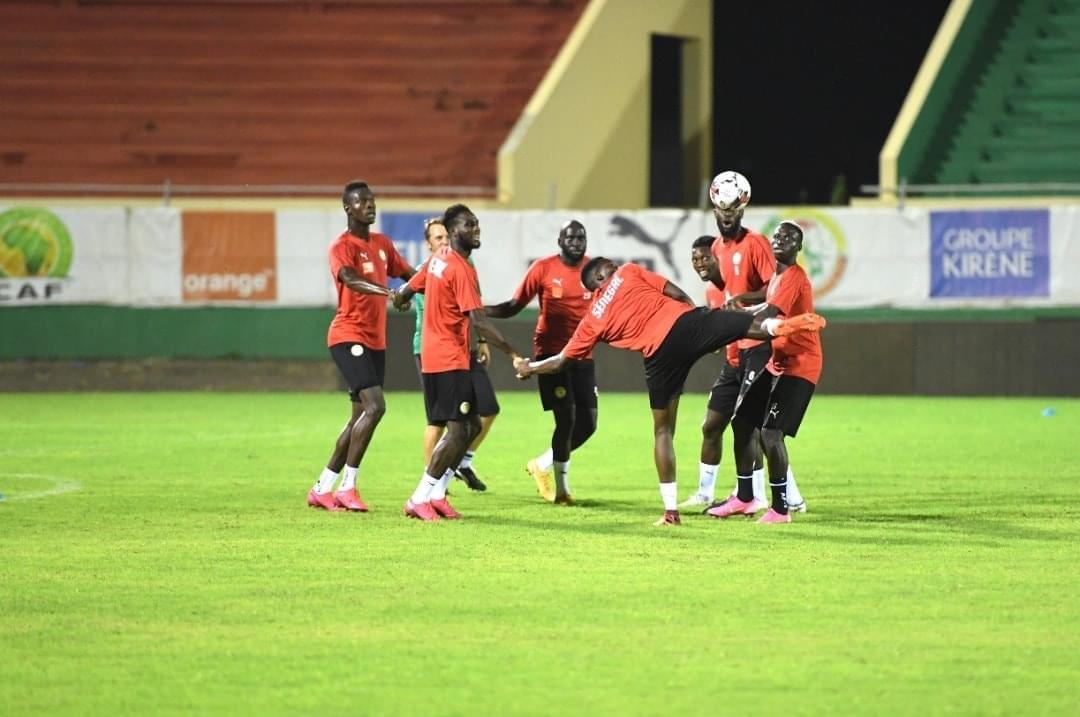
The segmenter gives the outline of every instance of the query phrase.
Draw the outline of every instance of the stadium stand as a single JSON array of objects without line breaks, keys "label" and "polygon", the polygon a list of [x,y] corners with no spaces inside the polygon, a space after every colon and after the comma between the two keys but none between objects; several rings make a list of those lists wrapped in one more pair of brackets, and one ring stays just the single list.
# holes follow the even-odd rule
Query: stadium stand
[{"label": "stadium stand", "polygon": [[585,6],[585,0],[431,0],[324,2],[309,0],[199,0],[159,3],[142,0],[19,0],[0,4],[0,163],[5,183],[46,183],[236,185],[334,186],[360,173],[377,186],[414,187],[451,186],[496,192],[496,153]]},{"label": "stadium stand", "polygon": [[953,144],[935,178],[941,182],[1039,182],[1080,180],[1080,3],[1076,0],[1057,0],[1051,3],[1030,1],[1018,4],[1003,34],[998,50],[986,67]]},{"label": "stadium stand", "polygon": [[961,184],[1076,182],[1080,180],[1080,0],[1023,0],[1019,2],[975,2],[936,84],[937,102],[929,101],[918,121],[929,140],[914,143],[917,149],[902,160],[901,173],[909,182]]}]

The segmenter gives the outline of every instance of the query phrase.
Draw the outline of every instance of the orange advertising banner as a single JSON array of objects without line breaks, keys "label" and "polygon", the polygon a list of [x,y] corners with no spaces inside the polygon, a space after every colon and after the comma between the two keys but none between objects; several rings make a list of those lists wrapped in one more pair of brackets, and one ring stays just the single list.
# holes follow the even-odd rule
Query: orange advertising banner
[{"label": "orange advertising banner", "polygon": [[275,216],[273,212],[183,211],[182,216],[182,297],[184,302],[227,301],[275,301],[277,296],[275,237]]}]

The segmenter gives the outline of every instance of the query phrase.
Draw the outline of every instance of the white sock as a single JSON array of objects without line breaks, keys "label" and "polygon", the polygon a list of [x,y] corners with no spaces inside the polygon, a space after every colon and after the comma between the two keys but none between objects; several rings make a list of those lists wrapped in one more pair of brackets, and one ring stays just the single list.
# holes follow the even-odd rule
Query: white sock
[{"label": "white sock", "polygon": [[430,495],[436,485],[440,480],[431,476],[425,471],[415,490],[410,499],[413,504],[418,504],[430,501]]},{"label": "white sock", "polygon": [[672,511],[677,510],[677,483],[674,481],[670,483],[659,483],[660,494],[666,511],[670,510]]},{"label": "white sock", "polygon": [[755,469],[752,474],[753,486],[753,491],[755,499],[764,501],[767,503],[769,499],[766,492],[766,486],[765,469]]},{"label": "white sock", "polygon": [[542,470],[548,470],[552,468],[554,461],[553,454],[553,450],[549,448],[549,449],[535,459]]},{"label": "white sock", "polygon": [[789,464],[787,475],[787,501],[789,505],[798,505],[804,501],[803,497],[798,488],[792,469]]},{"label": "white sock", "polygon": [[698,493],[702,496],[706,497],[711,501],[715,494],[715,484],[718,465],[714,465],[699,463],[699,484]]},{"label": "white sock", "polygon": [[563,462],[555,461],[553,462],[556,491],[556,495],[570,495],[570,490],[568,480],[568,475],[570,460]]},{"label": "white sock", "polygon": [[346,465],[343,474],[343,478],[341,484],[338,488],[339,491],[346,491],[355,487],[358,474],[358,467],[353,467]]},{"label": "white sock", "polygon": [[448,468],[440,479],[436,483],[431,490],[429,496],[429,500],[440,500],[445,499],[448,486],[453,477],[455,472],[453,468]]},{"label": "white sock", "polygon": [[472,451],[466,451],[463,456],[463,457],[458,465],[458,468],[467,468],[471,467],[473,458],[476,452]]},{"label": "white sock", "polygon": [[325,494],[331,492],[338,477],[337,473],[328,468],[324,468],[312,489],[318,494]]}]

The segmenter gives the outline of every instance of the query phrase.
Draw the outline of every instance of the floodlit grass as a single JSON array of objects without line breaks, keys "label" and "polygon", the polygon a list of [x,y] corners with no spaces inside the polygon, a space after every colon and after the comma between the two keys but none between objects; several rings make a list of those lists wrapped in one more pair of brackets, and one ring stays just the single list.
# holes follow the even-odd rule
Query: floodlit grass
[{"label": "floodlit grass", "polygon": [[[455,484],[451,498],[467,519],[430,525],[404,519],[399,510],[418,478],[423,409],[418,394],[393,394],[359,478],[371,515],[329,514],[305,508],[304,498],[349,408],[342,396],[323,394],[232,395],[172,394],[0,395],[0,620],[0,714],[586,714],[1075,714],[1080,697],[1080,464],[1074,442],[1080,434],[1080,401],[817,397],[799,437],[788,445],[811,512],[785,527],[685,515],[682,529],[652,528],[661,511],[652,461],[649,411],[642,395],[602,395],[599,433],[573,458],[572,485],[581,505],[569,509],[541,503],[521,466],[548,440],[550,421],[531,392],[501,395],[504,411],[476,463],[491,490],[478,496]],[[695,487],[703,396],[685,396],[678,438],[681,498]],[[727,440],[721,485],[734,480]]]}]

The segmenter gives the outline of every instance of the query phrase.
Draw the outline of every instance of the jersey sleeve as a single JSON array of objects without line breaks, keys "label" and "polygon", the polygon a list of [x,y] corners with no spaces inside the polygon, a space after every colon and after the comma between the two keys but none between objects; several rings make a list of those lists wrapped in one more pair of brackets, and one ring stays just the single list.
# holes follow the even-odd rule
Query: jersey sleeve
[{"label": "jersey sleeve", "polygon": [[811,289],[804,273],[800,272],[792,272],[792,281],[781,281],[777,290],[768,300],[768,304],[778,309],[782,316],[791,316],[794,307],[805,292]]},{"label": "jersey sleeve", "polygon": [[579,323],[570,339],[561,352],[564,357],[570,359],[583,359],[588,358],[599,339],[601,325],[591,314],[586,314]]},{"label": "jersey sleeve", "polygon": [[387,275],[393,277],[400,277],[412,269],[408,262],[400,255],[393,243],[388,241],[387,268]]},{"label": "jersey sleeve", "polygon": [[426,283],[428,265],[430,258],[424,262],[406,284],[407,287],[417,293],[423,293],[425,289]]},{"label": "jersey sleeve", "polygon": [[353,264],[351,253],[347,244],[342,241],[332,246],[329,252],[329,265],[332,278],[337,282],[342,266],[352,266]]},{"label": "jersey sleeve", "polygon": [[514,293],[512,299],[517,304],[526,304],[532,300],[540,291],[542,287],[543,271],[540,259],[532,263]]}]

